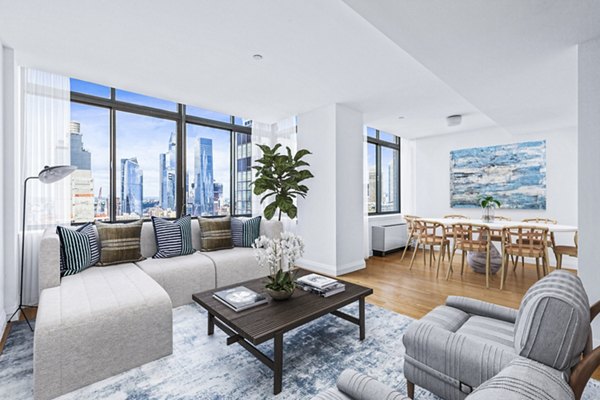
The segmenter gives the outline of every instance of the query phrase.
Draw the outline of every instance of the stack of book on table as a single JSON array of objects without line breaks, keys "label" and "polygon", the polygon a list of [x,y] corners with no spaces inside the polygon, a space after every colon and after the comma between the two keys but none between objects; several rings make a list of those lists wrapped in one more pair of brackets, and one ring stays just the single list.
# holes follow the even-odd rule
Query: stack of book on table
[{"label": "stack of book on table", "polygon": [[311,274],[300,277],[296,280],[297,286],[304,290],[318,294],[323,297],[328,297],[345,291],[345,285],[341,282],[331,278],[316,274]]},{"label": "stack of book on table", "polygon": [[239,286],[231,289],[222,290],[214,293],[212,298],[214,298],[237,312],[251,308],[268,302],[267,298],[262,294],[260,294],[243,286]]}]

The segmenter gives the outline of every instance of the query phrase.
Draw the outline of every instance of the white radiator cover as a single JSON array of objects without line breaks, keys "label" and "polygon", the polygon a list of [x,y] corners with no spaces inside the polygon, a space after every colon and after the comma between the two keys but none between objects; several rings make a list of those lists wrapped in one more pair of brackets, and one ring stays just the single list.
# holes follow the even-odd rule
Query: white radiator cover
[{"label": "white radiator cover", "polygon": [[384,225],[372,226],[372,246],[374,255],[381,255],[398,250],[406,246],[408,237],[407,230],[407,223],[395,223],[393,224],[388,224]]}]

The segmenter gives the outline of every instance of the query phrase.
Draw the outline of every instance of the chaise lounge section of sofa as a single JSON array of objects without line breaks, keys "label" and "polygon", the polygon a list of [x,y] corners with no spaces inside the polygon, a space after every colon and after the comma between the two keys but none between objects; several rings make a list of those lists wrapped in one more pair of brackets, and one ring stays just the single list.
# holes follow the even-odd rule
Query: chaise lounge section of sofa
[{"label": "chaise lounge section of sofa", "polygon": [[[193,302],[191,294],[268,275],[268,271],[258,265],[251,248],[237,248],[208,252],[196,252],[190,255],[173,258],[152,259],[157,250],[152,223],[145,222],[142,229],[141,240],[142,255],[147,258],[143,261],[104,267],[91,267],[75,275],[60,278],[60,243],[54,229],[47,229],[41,241],[39,264],[39,279],[40,295],[34,340],[34,396],[36,400],[51,399],[74,390],[168,355],[172,354],[172,308]],[[275,238],[283,232],[281,223],[274,221],[261,221],[260,234]],[[200,230],[198,222],[192,221],[192,239],[195,250],[200,248]]]}]

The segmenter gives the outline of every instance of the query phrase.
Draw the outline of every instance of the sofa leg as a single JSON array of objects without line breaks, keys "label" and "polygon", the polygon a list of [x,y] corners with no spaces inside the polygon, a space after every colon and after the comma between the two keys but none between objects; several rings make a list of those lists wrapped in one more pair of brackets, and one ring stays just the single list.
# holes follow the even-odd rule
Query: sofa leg
[{"label": "sofa leg", "polygon": [[415,387],[414,383],[411,382],[407,380],[407,395],[410,399],[414,399],[414,393]]}]

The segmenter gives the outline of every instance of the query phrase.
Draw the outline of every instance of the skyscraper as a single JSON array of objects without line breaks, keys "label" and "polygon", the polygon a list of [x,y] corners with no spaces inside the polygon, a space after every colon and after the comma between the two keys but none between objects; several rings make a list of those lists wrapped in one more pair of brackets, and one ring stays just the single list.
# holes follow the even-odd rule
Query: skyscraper
[{"label": "skyscraper", "polygon": [[120,206],[122,214],[134,214],[140,217],[142,216],[143,182],[143,171],[140,167],[137,158],[133,158],[125,159],[121,159],[121,191]]},{"label": "skyscraper", "polygon": [[251,191],[250,184],[252,180],[252,165],[251,156],[252,150],[251,135],[240,133],[236,133],[236,160],[235,183],[235,209],[231,211],[237,214],[252,214]]},{"label": "skyscraper", "polygon": [[195,143],[194,154],[194,214],[199,215],[210,215],[214,214],[214,190],[213,167],[213,161],[212,140],[207,138],[198,138]]},{"label": "skyscraper", "polygon": [[71,120],[70,127],[70,149],[71,165],[76,166],[78,170],[91,170],[91,152],[83,148],[83,138],[80,132],[80,123]]},{"label": "skyscraper", "polygon": [[160,193],[159,201],[160,207],[164,210],[175,210],[175,195],[176,189],[175,185],[176,181],[176,140],[175,133],[172,131],[169,141],[168,152],[159,154],[159,177]]},{"label": "skyscraper", "polygon": [[74,222],[87,222],[95,219],[94,200],[94,196],[93,192],[94,188],[91,166],[91,153],[83,147],[83,138],[80,129],[80,123],[71,120],[70,127],[70,151],[71,165],[76,166],[77,170],[71,175],[71,220]]}]

